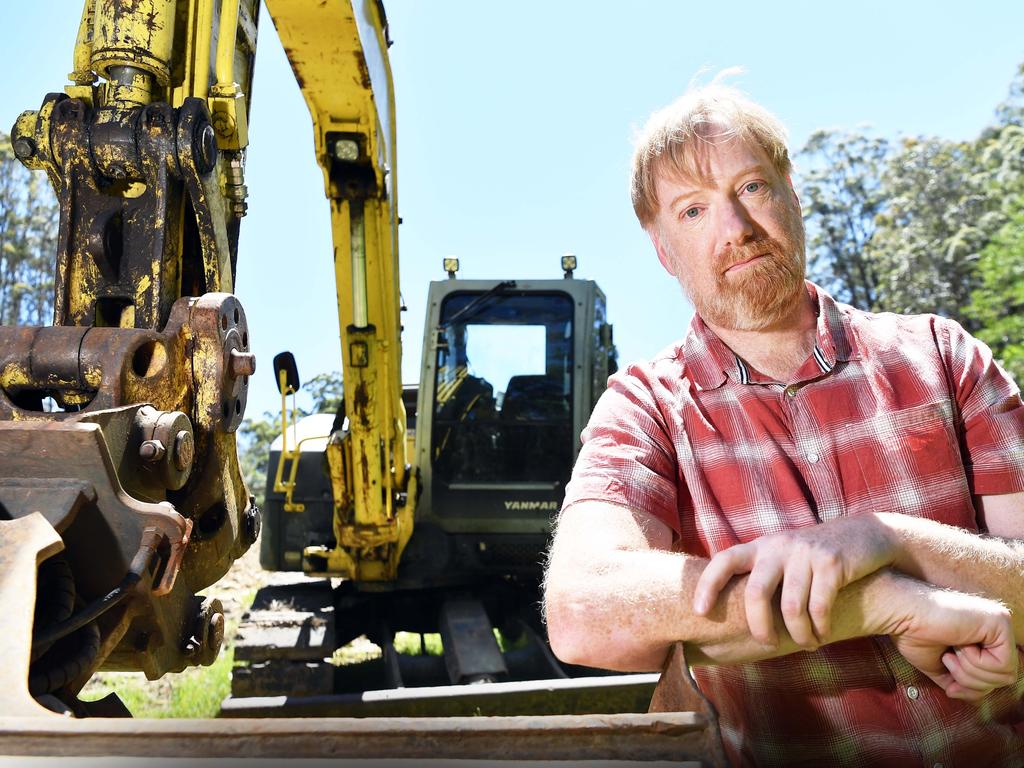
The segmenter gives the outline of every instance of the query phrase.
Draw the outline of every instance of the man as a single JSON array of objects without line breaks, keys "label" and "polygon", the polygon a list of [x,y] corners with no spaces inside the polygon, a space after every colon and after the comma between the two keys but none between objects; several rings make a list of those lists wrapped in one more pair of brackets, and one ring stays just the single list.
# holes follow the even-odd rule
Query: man
[{"label": "man", "polygon": [[805,279],[804,233],[782,128],[772,116],[731,89],[712,83],[653,116],[635,150],[632,183],[633,206],[665,269],[678,279],[697,311],[686,339],[658,356],[615,375],[593,413],[559,520],[548,567],[545,602],[552,647],[564,661],[625,671],[660,670],[673,643],[682,641],[699,686],[717,707],[726,751],[736,765],[1024,765],[1024,683],[1017,644],[1024,636],[1024,419],[1020,393],[982,345],[953,322],[934,316],[869,314],[839,303]]}]

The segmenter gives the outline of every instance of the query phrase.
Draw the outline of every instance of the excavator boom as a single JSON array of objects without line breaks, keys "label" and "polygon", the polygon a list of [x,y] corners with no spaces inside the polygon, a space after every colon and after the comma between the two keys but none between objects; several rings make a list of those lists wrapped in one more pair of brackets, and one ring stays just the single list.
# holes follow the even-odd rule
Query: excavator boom
[{"label": "excavator boom", "polygon": [[332,439],[327,450],[334,502],[334,543],[307,547],[303,553],[303,570],[312,573],[327,573],[367,581],[394,580],[402,551],[412,532],[416,485],[406,458],[406,413],[401,397],[401,357],[395,115],[392,79],[387,54],[387,25],[382,4],[375,0],[330,0],[318,4],[273,0],[267,4],[312,117],[316,159],[322,170],[331,214],[347,430]]}]

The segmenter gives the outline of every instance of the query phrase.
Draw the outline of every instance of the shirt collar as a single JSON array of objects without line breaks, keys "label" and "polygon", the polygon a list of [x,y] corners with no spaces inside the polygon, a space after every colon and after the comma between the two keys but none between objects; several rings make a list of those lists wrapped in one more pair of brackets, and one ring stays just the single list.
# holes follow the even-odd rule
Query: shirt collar
[{"label": "shirt collar", "polygon": [[850,315],[839,306],[832,296],[813,283],[806,281],[808,291],[817,304],[818,321],[816,343],[829,366],[833,368],[837,361],[847,361],[859,359],[860,355],[855,346],[854,336],[850,323]]},{"label": "shirt collar", "polygon": [[[680,349],[688,376],[700,390],[715,389],[731,378],[740,383],[746,384],[756,380],[755,375],[743,361],[695,314],[692,319],[688,333]],[[815,361],[822,372],[830,372],[838,361],[846,361],[859,358],[853,344],[848,314],[842,311],[833,298],[822,289],[810,281],[806,281],[807,291],[816,305],[817,317],[816,344],[813,352]]]}]

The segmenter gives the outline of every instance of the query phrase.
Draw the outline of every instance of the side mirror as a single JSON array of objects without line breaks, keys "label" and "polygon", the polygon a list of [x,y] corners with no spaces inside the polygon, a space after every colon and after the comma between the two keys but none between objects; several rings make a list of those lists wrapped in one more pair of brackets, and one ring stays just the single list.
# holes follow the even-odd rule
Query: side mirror
[{"label": "side mirror", "polygon": [[[275,379],[279,390],[282,394],[297,392],[300,387],[300,381],[295,360],[293,354],[288,351],[277,354],[273,359],[273,366],[275,375]],[[283,382],[286,391],[282,391],[282,372],[284,375]]]}]

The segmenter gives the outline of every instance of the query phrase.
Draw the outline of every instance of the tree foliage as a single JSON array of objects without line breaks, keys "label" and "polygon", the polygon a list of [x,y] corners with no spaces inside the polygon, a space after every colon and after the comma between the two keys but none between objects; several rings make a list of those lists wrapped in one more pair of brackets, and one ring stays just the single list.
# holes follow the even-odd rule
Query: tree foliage
[{"label": "tree foliage", "polygon": [[52,322],[53,281],[54,258],[56,253],[59,212],[57,202],[44,174],[30,172],[15,158],[7,135],[0,133],[0,324],[23,324],[42,325]]},{"label": "tree foliage", "polygon": [[877,228],[869,249],[881,272],[880,303],[887,310],[906,313],[932,312],[958,320],[970,328],[972,323],[963,313],[978,285],[977,260],[982,249],[1001,224],[998,202],[990,194],[986,171],[982,163],[982,148],[974,142],[953,142],[937,138],[906,138],[901,148],[890,161],[883,175],[881,188],[886,203],[877,220]]},{"label": "tree foliage", "polygon": [[270,447],[273,441],[280,433],[280,415],[266,412],[261,417],[244,419],[236,432],[236,444],[241,473],[251,494],[255,495],[257,505],[263,507],[265,496]]},{"label": "tree foliage", "polygon": [[1024,208],[1021,208],[1008,220],[981,252],[978,266],[980,277],[980,287],[975,291],[969,313],[979,326],[977,335],[991,347],[995,355],[1019,382],[1024,382]]},{"label": "tree foliage", "polygon": [[312,405],[309,413],[336,413],[341,406],[343,386],[341,372],[334,371],[329,373],[322,373],[315,376],[302,385],[302,390],[312,398]]},{"label": "tree foliage", "polygon": [[995,108],[994,122],[971,141],[954,141],[933,137],[905,137],[894,149],[863,131],[817,131],[797,157],[805,169],[801,186],[807,229],[809,275],[839,298],[862,308],[910,313],[934,312],[957,320],[991,346],[995,354],[1016,377],[1024,376],[1024,63],[1011,81],[1007,98]]},{"label": "tree foliage", "polygon": [[856,131],[819,130],[812,135],[797,157],[801,167],[800,185],[807,228],[808,270],[814,279],[839,299],[863,309],[874,309],[877,305],[880,274],[868,246],[875,231],[876,221],[885,199],[881,189],[881,176],[889,151],[888,141]]},{"label": "tree foliage", "polygon": [[996,107],[996,119],[997,125],[1006,126],[1012,125],[1019,126],[1024,126],[1024,61],[1019,65],[1015,76],[1011,82],[1006,99]]}]

